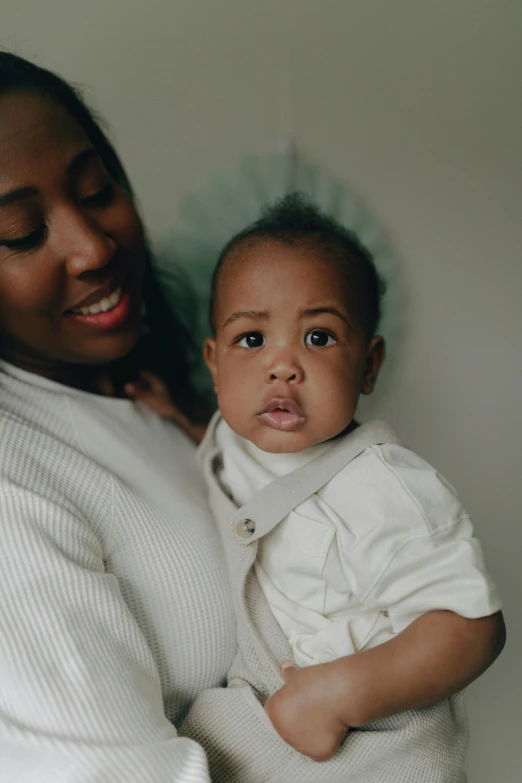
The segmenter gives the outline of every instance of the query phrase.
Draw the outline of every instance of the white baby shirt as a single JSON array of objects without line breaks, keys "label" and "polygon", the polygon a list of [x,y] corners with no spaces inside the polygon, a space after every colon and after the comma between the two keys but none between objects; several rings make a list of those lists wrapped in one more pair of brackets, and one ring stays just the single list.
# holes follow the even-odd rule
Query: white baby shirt
[{"label": "white baby shirt", "polygon": [[[473,527],[454,490],[430,465],[404,446],[386,444],[369,448],[291,513],[259,543],[255,572],[262,590],[291,647],[297,666],[326,662],[387,641],[420,616],[431,610],[450,610],[470,619],[490,615],[502,608],[499,593],[485,570],[480,543],[473,536]],[[296,454],[272,454],[237,436],[221,418],[214,433],[224,461],[219,481],[240,507],[271,481],[296,469],[323,453],[329,446],[325,443]]]}]

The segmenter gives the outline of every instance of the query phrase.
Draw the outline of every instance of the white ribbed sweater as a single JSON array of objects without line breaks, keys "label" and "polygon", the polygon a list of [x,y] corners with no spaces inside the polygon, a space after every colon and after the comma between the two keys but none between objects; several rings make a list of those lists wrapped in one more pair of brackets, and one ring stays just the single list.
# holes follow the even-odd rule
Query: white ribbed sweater
[{"label": "white ribbed sweater", "polygon": [[0,783],[120,783],[205,783],[209,780],[204,752],[193,740],[178,738],[173,724],[179,725],[196,694],[221,682],[228,669],[235,647],[227,580],[219,540],[205,503],[205,491],[194,458],[194,448],[180,432],[133,403],[86,394],[0,364]]}]

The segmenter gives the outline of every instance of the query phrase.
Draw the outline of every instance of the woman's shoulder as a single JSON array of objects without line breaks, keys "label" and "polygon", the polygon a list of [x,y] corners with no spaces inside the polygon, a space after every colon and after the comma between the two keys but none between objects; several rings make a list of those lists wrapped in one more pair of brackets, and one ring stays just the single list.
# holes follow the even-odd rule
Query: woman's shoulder
[{"label": "woman's shoulder", "polygon": [[[29,457],[33,449],[42,444],[50,448],[53,441],[60,442],[66,445],[78,445],[65,395],[53,393],[41,385],[28,383],[21,377],[0,371],[0,444],[1,466],[8,466],[10,462],[25,453]],[[53,447],[49,456],[57,449]]]},{"label": "woman's shoulder", "polygon": [[66,398],[37,385],[33,385],[26,383],[20,378],[10,376],[0,370],[0,430],[2,434],[2,447],[7,439],[11,439],[11,445],[16,445],[21,439],[15,435],[19,432],[30,442],[44,436],[54,437],[70,443],[75,441],[74,429],[70,417]]},{"label": "woman's shoulder", "polygon": [[88,500],[90,493],[99,498],[110,495],[110,478],[85,455],[78,438],[66,395],[57,394],[36,385],[32,385],[2,372],[0,376],[0,496],[15,499],[32,498],[33,502],[55,505],[70,511],[77,517],[93,519],[93,503]]}]

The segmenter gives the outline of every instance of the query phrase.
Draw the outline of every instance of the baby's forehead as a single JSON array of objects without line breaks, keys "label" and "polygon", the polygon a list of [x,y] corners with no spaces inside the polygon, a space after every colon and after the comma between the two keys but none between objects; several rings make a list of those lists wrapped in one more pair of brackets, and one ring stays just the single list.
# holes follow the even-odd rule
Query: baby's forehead
[{"label": "baby's forehead", "polygon": [[342,311],[352,324],[362,324],[363,316],[360,304],[364,299],[355,275],[348,262],[343,264],[343,260],[333,253],[326,252],[310,243],[283,242],[271,239],[257,239],[253,241],[249,238],[231,250],[225,259],[214,295],[213,312],[215,326],[228,320],[232,313],[248,311],[265,313],[266,317],[280,317],[283,313],[285,318],[301,318],[300,313],[328,307]]},{"label": "baby's forehead", "polygon": [[356,289],[360,289],[360,281],[356,272],[354,262],[341,247],[332,243],[320,242],[312,237],[299,237],[290,239],[274,237],[247,237],[232,247],[222,260],[215,293],[217,297],[239,287],[254,289],[269,280],[275,285],[287,285],[292,287],[296,292],[303,280],[313,278],[317,283],[335,287],[339,294],[352,297]]}]

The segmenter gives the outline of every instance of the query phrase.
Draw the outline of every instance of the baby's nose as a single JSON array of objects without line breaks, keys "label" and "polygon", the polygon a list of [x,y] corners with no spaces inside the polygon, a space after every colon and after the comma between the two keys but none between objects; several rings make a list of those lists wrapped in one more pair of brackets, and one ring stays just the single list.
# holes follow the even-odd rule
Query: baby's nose
[{"label": "baby's nose", "polygon": [[297,383],[301,381],[303,376],[303,373],[301,368],[297,361],[289,357],[280,357],[270,365],[268,373],[269,379],[270,382]]},{"label": "baby's nose", "polygon": [[296,373],[288,370],[281,370],[277,370],[272,372],[270,376],[271,380],[278,380],[286,382],[290,382],[296,380]]}]

